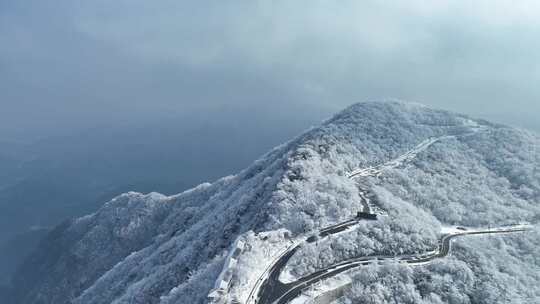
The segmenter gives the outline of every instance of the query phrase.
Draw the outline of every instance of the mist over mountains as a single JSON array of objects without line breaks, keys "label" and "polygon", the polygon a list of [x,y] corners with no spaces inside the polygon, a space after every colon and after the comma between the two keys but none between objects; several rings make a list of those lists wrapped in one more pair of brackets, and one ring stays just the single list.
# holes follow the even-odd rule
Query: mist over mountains
[{"label": "mist over mountains", "polygon": [[[0,304],[151,303],[266,304],[539,303],[539,196],[540,68],[540,2],[536,0],[444,1],[382,1],[378,0],[298,1],[57,0],[0,0]],[[390,101],[393,97],[426,105]]]},{"label": "mist over mountains", "polygon": [[[303,247],[295,253],[288,267],[292,276],[300,276],[358,254],[400,254],[404,252],[421,252],[434,248],[443,227],[450,225],[477,227],[525,222],[536,224],[540,218],[540,138],[533,133],[415,104],[396,102],[356,104],[314,128],[273,149],[240,172],[171,196],[130,192],[117,196],[94,213],[65,222],[53,230],[17,271],[12,294],[17,303],[204,303],[219,277],[233,244],[241,238],[249,249],[239,256],[228,295],[244,301],[258,273],[263,271],[270,259],[257,253],[262,247],[277,248],[290,242],[285,236],[297,237],[349,219],[362,209],[362,187],[375,194],[377,207],[388,214],[375,222],[359,222],[357,230],[329,238],[328,242]],[[534,303],[540,299],[540,232],[536,225],[532,231],[518,236],[499,236],[459,241],[452,256],[415,268],[396,263],[358,268],[342,274],[356,283],[339,301],[351,303]],[[437,139],[403,165],[387,168],[376,178],[368,177],[361,185],[347,177],[354,169],[376,166],[397,158],[426,141]],[[156,145],[156,151],[163,151],[163,145]]]},{"label": "mist over mountains", "polygon": [[[264,151],[297,134],[307,125],[316,122],[299,114],[296,124],[289,124],[285,127],[278,127],[275,118],[261,117],[257,114],[245,115],[243,119],[225,119],[231,115],[224,111],[222,116],[225,120],[215,121],[210,119],[196,124],[189,120],[173,119],[101,126],[68,135],[48,138],[31,143],[8,141],[0,143],[0,229],[0,285],[7,284],[11,273],[28,252],[35,247],[43,235],[65,220],[93,212],[120,193],[136,190],[145,193],[155,191],[169,195],[185,190],[202,182],[214,180],[243,168]],[[241,128],[243,124],[253,125],[250,129]]]}]

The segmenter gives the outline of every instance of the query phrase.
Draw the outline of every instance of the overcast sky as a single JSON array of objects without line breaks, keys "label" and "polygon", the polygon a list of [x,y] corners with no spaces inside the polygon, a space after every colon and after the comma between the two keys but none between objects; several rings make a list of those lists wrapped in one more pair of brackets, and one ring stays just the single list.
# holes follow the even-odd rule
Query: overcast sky
[{"label": "overcast sky", "polygon": [[287,128],[287,121],[301,119],[310,122],[331,114],[352,103],[387,98],[409,100],[506,123],[540,130],[540,4],[537,0],[505,1],[319,1],[231,1],[55,0],[0,0],[0,139],[37,138],[101,124],[182,117],[186,122],[201,123],[204,119],[229,120],[251,115],[280,120],[279,128]]}]

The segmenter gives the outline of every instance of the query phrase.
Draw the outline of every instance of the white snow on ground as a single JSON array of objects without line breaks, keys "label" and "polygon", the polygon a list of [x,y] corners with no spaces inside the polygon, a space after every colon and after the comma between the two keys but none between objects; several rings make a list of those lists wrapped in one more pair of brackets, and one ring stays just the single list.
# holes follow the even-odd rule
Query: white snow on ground
[{"label": "white snow on ground", "polygon": [[[19,291],[29,302],[47,299],[54,303],[68,302],[89,304],[110,303],[150,303],[163,296],[161,303],[203,304],[224,264],[228,248],[237,237],[250,235],[247,231],[287,228],[295,234],[312,232],[324,225],[345,220],[360,207],[358,185],[345,177],[357,164],[382,164],[391,159],[405,160],[409,157],[396,158],[427,139],[450,133],[458,138],[440,141],[418,157],[408,170],[388,170],[375,187],[370,179],[369,184],[377,195],[379,205],[389,212],[389,217],[375,223],[372,236],[358,235],[366,246],[351,238],[352,242],[340,242],[325,256],[330,257],[367,248],[395,252],[402,248],[432,249],[441,224],[474,227],[538,220],[540,189],[538,170],[538,136],[527,132],[487,123],[485,134],[474,133],[462,122],[463,116],[397,103],[358,104],[337,115],[320,126],[273,150],[239,174],[157,201],[142,195],[124,195],[105,205],[92,216],[68,223],[51,244],[61,249],[45,256],[39,253],[28,260],[20,279],[35,283]],[[454,259],[443,260],[425,271],[428,277],[450,278],[460,288],[449,290],[444,283],[427,284],[442,300],[427,299],[424,303],[448,303],[452,299],[471,298],[476,303],[497,303],[496,298],[509,302],[516,295],[524,295],[529,303],[540,303],[539,276],[534,263],[540,243],[538,228],[534,234],[508,238],[497,247],[480,238],[460,247]],[[233,274],[232,291],[243,296],[291,240],[276,235],[275,240],[254,239],[252,249],[240,256],[238,273]],[[392,271],[375,277],[364,276],[356,281],[366,282],[393,296],[392,291],[415,285],[415,273],[402,273],[399,278],[381,285],[378,278],[392,278],[396,273]],[[304,263],[297,264],[299,269],[312,269],[317,263],[314,254],[306,251]],[[49,264],[44,271],[51,275],[33,281],[32,268]],[[66,267],[63,261],[72,256],[77,256],[78,267]],[[486,299],[486,290],[501,290],[501,285],[505,292]],[[350,295],[357,304],[365,293],[358,290]],[[257,248],[266,242],[270,243],[264,253]],[[400,297],[400,303],[421,303]],[[473,275],[480,284],[468,279]],[[381,304],[393,299],[381,299]],[[72,301],[73,294],[81,295]],[[254,260],[248,262],[247,253]]]},{"label": "white snow on ground", "polygon": [[[410,150],[398,157],[388,162],[377,166],[359,169],[355,170],[349,174],[349,178],[362,177],[377,177],[385,170],[400,167],[415,159],[417,155],[425,150],[438,141],[449,138],[453,138],[453,136],[441,136],[443,137],[431,138],[423,141],[414,148]],[[286,266],[284,270],[281,273],[279,278],[281,282],[286,283],[294,282],[300,278],[291,273],[291,268]],[[340,234],[350,232],[351,228],[342,231],[322,240],[322,242],[327,242],[329,238],[340,235]],[[378,210],[374,213],[385,214],[382,210]]]},{"label": "white snow on ground", "polygon": [[483,131],[487,129],[487,126],[479,124],[478,122],[470,119],[464,119],[463,121],[463,125],[467,127],[471,130],[472,133],[471,134],[477,133],[481,131]]},{"label": "white snow on ground", "polygon": [[215,283],[214,288],[209,294],[209,298],[213,298],[212,303],[220,303],[223,298],[227,297],[228,289],[233,276],[236,270],[235,268],[238,260],[239,254],[241,254],[245,247],[245,243],[242,236],[236,239],[231,248],[226,259],[222,270]]},{"label": "white snow on ground", "polygon": [[347,276],[342,274],[328,279],[320,283],[314,288],[309,290],[311,296],[317,296],[340,287],[351,283],[351,279]]},{"label": "white snow on ground", "polygon": [[289,303],[292,304],[303,304],[308,302],[308,301],[312,298],[306,295],[303,294],[298,297],[294,299]]},{"label": "white snow on ground", "polygon": [[[486,229],[487,228],[475,228],[471,227],[455,226],[442,226],[441,229],[441,233],[444,234],[461,234],[465,232],[486,231],[499,231],[507,229],[509,227],[494,227]],[[512,225],[511,228],[516,229],[532,229],[533,227],[532,225],[525,223],[521,223],[517,225]]]},{"label": "white snow on ground", "polygon": [[408,162],[412,161],[418,154],[424,151],[432,145],[440,140],[449,138],[453,138],[453,136],[444,136],[437,138],[430,138],[422,142],[411,150],[394,159],[383,164],[366,168],[358,169],[350,173],[349,177],[355,177],[357,176],[362,177],[377,176],[381,174],[384,170],[396,168],[404,165]]},{"label": "white snow on ground", "polygon": [[463,125],[468,127],[474,130],[475,130],[481,127],[477,122],[471,119],[463,119]]},{"label": "white snow on ground", "polygon": [[345,275],[346,274],[342,274],[337,276],[327,279],[319,283],[313,288],[306,290],[302,297],[296,298],[298,299],[302,298],[303,302],[297,302],[298,304],[303,303],[308,304],[312,303],[312,300],[330,291],[335,290],[341,287],[352,283],[350,277]]},{"label": "white snow on ground", "polygon": [[[366,168],[357,169],[350,173],[349,177],[354,177],[358,176],[362,177],[377,176],[381,174],[385,170],[397,168],[401,166],[405,165],[409,162],[415,159],[418,154],[424,151],[434,144],[442,140],[456,138],[456,136],[452,135],[446,135],[448,136],[436,137],[430,138],[425,140],[411,150],[394,159],[383,164]],[[476,121],[471,120],[466,120],[464,124],[472,131],[468,134],[461,135],[459,136],[464,136],[471,135],[475,133],[479,132],[485,129],[487,127],[479,125]]]},{"label": "white snow on ground", "polygon": [[441,233],[444,234],[454,234],[459,233],[464,231],[462,230],[457,229],[457,227],[453,226],[441,226]]},{"label": "white snow on ground", "polygon": [[279,280],[284,283],[290,283],[295,281],[299,279],[294,275],[291,272],[291,271],[290,267],[285,267],[281,273],[279,277]]},{"label": "white snow on ground", "polygon": [[257,235],[250,231],[244,238],[249,245],[239,257],[233,284],[229,294],[243,301],[248,298],[250,292],[259,279],[261,274],[265,272],[268,266],[272,264],[278,256],[293,244],[295,240],[290,239],[286,236],[291,234],[286,230],[280,230],[261,233]]},{"label": "white snow on ground", "polygon": [[[307,290],[299,297],[297,302],[293,303],[303,303],[310,304],[314,302],[321,303],[318,301],[306,301],[305,298],[313,299],[332,291],[337,291],[337,289],[350,285],[351,281],[349,277],[344,277],[344,273],[337,276],[318,283],[318,284]],[[524,231],[522,229],[528,230],[533,229],[533,226],[528,224],[520,224],[506,227],[484,228],[468,228],[460,227],[462,229],[457,229],[458,227],[444,227],[441,231],[448,234],[463,234],[479,232],[495,232],[499,231],[504,233],[509,232],[519,232]],[[397,257],[393,259],[379,258],[373,257],[372,263],[380,265],[386,265],[390,263],[403,263],[410,266],[421,266],[431,264],[434,260],[429,260],[421,262],[415,260],[427,258],[439,254],[441,248],[413,256],[409,261],[414,261],[414,263],[406,263]],[[357,272],[362,270],[352,269],[351,272]]]},{"label": "white snow on ground", "polygon": [[[287,265],[280,274],[279,279],[282,283],[291,283],[301,278],[297,276],[292,273],[292,268]],[[347,229],[333,234],[318,241],[318,244],[325,244],[327,243],[334,238],[346,233],[349,233],[356,230],[359,227],[355,224],[354,226],[351,226]]]}]

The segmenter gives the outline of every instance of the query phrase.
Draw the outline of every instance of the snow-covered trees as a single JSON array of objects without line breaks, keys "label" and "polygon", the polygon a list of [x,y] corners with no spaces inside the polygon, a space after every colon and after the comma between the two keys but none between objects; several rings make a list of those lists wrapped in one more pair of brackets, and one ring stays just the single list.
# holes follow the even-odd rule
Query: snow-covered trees
[{"label": "snow-covered trees", "polygon": [[457,243],[454,250],[454,255],[425,266],[412,268],[405,266],[391,263],[386,265],[365,267],[353,275],[353,286],[339,302],[344,303],[447,303],[452,304],[475,303],[483,304],[492,303],[536,303],[540,298],[540,291],[537,286],[540,274],[538,260],[538,249],[533,249],[526,245],[523,251],[519,243],[532,241],[539,244],[538,229],[530,235],[503,237],[479,238],[464,239]]},{"label": "snow-covered trees", "polygon": [[[540,161],[538,136],[522,131],[472,120],[464,116],[399,102],[357,104],[331,118],[320,126],[271,151],[244,171],[171,197],[130,193],[119,197],[95,214],[69,222],[58,228],[18,274],[21,303],[203,303],[222,267],[228,248],[241,235],[257,243],[251,232],[289,230],[293,236],[313,232],[323,227],[349,219],[362,209],[360,193],[362,187],[368,187],[378,198],[379,207],[387,211],[389,216],[379,221],[362,223],[356,229],[300,248],[290,262],[290,275],[300,276],[356,255],[413,253],[433,250],[442,224],[457,224],[466,226],[503,225],[518,221],[539,222],[540,215]],[[537,230],[522,237],[459,240],[453,257],[422,268],[411,269],[402,265],[387,265],[365,268],[350,273],[356,284],[343,301],[354,303],[533,303],[540,298],[540,253],[540,238]],[[360,185],[347,177],[352,170],[378,165],[396,158],[427,139],[444,137],[419,154],[407,165],[385,170],[379,178],[369,178]],[[251,268],[259,270],[269,262],[255,250],[239,260],[238,274],[248,274]],[[237,279],[233,292],[243,293],[253,280]],[[41,280],[33,280],[33,271],[50,274]]]}]

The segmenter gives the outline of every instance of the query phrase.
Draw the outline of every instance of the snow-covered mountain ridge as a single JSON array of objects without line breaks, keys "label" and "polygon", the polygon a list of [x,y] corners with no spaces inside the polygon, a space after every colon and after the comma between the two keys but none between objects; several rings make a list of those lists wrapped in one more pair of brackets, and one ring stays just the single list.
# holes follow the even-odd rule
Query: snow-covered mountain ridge
[{"label": "snow-covered mountain ridge", "polygon": [[[154,194],[126,193],[109,202],[94,214],[69,221],[55,229],[23,266],[16,276],[16,295],[20,303],[205,303],[222,269],[232,244],[241,236],[246,242],[247,253],[240,257],[238,270],[233,279],[240,297],[254,283],[247,278],[256,277],[266,261],[261,248],[285,246],[287,241],[279,236],[288,230],[292,238],[349,219],[362,209],[360,186],[348,176],[360,168],[374,168],[402,156],[422,143],[434,138],[442,138],[412,157],[406,166],[389,167],[378,177],[361,181],[376,194],[379,207],[387,211],[388,217],[378,221],[361,223],[354,231],[302,249],[295,254],[289,266],[291,275],[301,275],[353,254],[390,253],[431,250],[443,225],[479,226],[527,222],[536,223],[540,218],[540,138],[532,133],[414,104],[394,102],[356,104],[296,138],[270,151],[242,172],[170,197]],[[361,284],[355,286],[343,301],[351,300],[355,303],[386,303],[399,296],[428,303],[523,303],[540,300],[540,239],[538,229],[526,235],[501,238],[496,237],[460,241],[452,257],[418,270],[396,265],[381,269],[356,270],[346,275]],[[373,290],[375,302],[366,301],[366,289]]]}]

